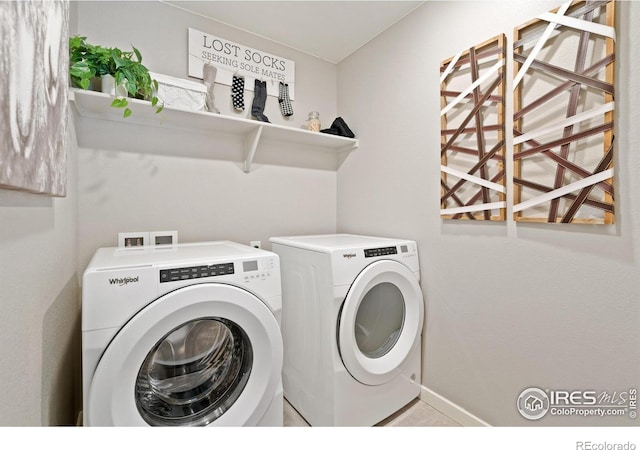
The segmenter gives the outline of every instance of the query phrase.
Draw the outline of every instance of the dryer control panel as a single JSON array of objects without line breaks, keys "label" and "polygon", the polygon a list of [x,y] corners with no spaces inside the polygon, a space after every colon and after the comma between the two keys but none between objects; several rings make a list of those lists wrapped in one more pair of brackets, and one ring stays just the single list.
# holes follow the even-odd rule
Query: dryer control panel
[{"label": "dryer control panel", "polygon": [[365,249],[364,252],[365,258],[376,257],[390,255],[394,255],[398,253],[395,245],[390,247],[386,247],[369,249]]}]

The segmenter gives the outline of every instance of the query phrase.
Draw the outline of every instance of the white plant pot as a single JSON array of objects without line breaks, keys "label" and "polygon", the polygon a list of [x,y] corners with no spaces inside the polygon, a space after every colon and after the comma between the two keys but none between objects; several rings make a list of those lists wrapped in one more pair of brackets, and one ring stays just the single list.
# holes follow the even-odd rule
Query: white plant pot
[{"label": "white plant pot", "polygon": [[101,78],[101,92],[109,94],[118,97],[127,97],[127,90],[125,85],[123,84],[116,86],[114,77],[110,75],[103,75]]}]

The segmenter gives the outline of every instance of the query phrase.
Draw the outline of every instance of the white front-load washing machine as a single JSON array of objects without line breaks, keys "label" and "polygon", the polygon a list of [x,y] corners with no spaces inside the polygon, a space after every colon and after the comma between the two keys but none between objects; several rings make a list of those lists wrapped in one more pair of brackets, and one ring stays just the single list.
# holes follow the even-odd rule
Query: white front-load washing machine
[{"label": "white front-load washing machine", "polygon": [[371,426],[396,412],[420,394],[421,358],[421,339],[424,311],[423,297],[419,284],[419,263],[416,243],[412,241],[342,234],[271,238],[272,249],[280,258],[283,288],[282,329],[284,347],[283,385],[285,398],[313,426]]},{"label": "white front-load washing machine", "polygon": [[281,285],[278,256],[273,253],[226,241],[141,248],[103,248],[96,251],[84,274],[82,300],[83,414],[84,424],[90,426],[283,426],[283,400],[281,376],[283,348],[279,324],[281,309]]}]

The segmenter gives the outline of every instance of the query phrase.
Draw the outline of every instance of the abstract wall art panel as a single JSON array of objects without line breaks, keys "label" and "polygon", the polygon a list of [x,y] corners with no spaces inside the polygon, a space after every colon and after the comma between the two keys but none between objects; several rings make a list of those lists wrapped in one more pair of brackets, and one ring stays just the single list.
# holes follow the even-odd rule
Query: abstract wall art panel
[{"label": "abstract wall art panel", "polygon": [[506,215],[505,160],[505,132],[504,115],[505,93],[505,35],[500,35],[492,39],[463,51],[444,61],[440,64],[441,102],[441,216],[446,219],[486,220],[503,221]]},{"label": "abstract wall art panel", "polygon": [[65,142],[67,126],[68,90],[68,29],[69,1],[0,1],[0,187],[61,196],[66,195],[66,155]]},{"label": "abstract wall art panel", "polygon": [[523,222],[578,223],[610,224],[614,222],[613,155],[615,8],[615,1],[572,1],[564,4],[554,11],[546,13],[514,30],[514,136],[514,205],[513,210],[515,220]]}]

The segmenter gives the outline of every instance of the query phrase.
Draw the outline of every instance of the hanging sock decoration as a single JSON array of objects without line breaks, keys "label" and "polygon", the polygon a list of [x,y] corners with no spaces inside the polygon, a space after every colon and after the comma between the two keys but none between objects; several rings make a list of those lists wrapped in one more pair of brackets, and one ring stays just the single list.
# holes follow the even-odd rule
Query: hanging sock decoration
[{"label": "hanging sock decoration", "polygon": [[279,97],[278,99],[280,107],[281,112],[284,117],[289,117],[293,115],[293,111],[289,94],[289,85],[281,82],[279,84]]},{"label": "hanging sock decoration", "polygon": [[231,94],[234,111],[235,109],[238,113],[244,111],[244,84],[245,80],[243,76],[233,75],[232,82]]},{"label": "hanging sock decoration", "polygon": [[215,80],[217,72],[217,68],[211,64],[207,63],[203,65],[203,83],[207,89],[206,102],[207,110],[211,112],[220,113],[219,109],[215,107],[214,100],[214,88]]},{"label": "hanging sock decoration", "polygon": [[265,105],[267,97],[267,92],[266,81],[261,81],[256,78],[254,86],[254,96],[251,113],[254,118],[259,121],[266,122],[270,122],[264,114]]}]

